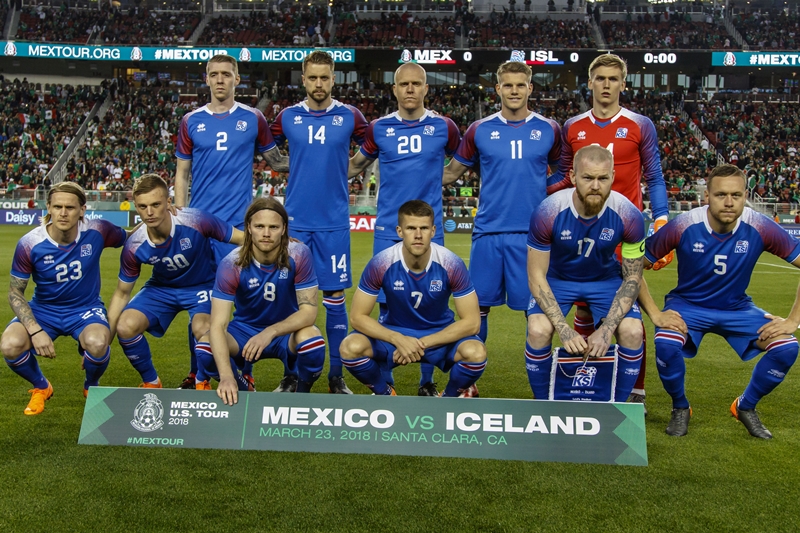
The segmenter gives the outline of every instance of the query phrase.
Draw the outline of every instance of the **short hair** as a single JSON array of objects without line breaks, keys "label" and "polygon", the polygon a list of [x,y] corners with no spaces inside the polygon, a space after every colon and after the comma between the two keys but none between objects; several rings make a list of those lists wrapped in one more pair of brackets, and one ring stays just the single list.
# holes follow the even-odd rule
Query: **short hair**
[{"label": "short hair", "polygon": [[709,190],[711,188],[712,180],[716,177],[724,177],[737,176],[741,178],[746,186],[747,183],[747,179],[743,171],[736,166],[731,164],[722,164],[713,169],[706,181],[706,185]]},{"label": "short hair", "polygon": [[599,67],[615,67],[621,70],[622,76],[622,82],[625,82],[627,75],[627,65],[626,61],[616,54],[606,53],[608,54],[603,54],[594,59],[591,63],[588,70],[590,79],[592,78],[594,70]]},{"label": "short hair", "polygon": [[508,61],[501,64],[498,68],[496,74],[498,82],[503,74],[510,73],[520,73],[525,74],[529,83],[532,77],[532,70],[528,65],[522,62],[512,61]]},{"label": "short hair", "polygon": [[[62,181],[49,189],[46,203],[49,207],[52,197],[56,193],[65,193],[72,194],[77,197],[80,206],[82,207],[86,205],[87,198],[84,190],[78,183],[66,181]],[[50,221],[51,217],[50,213],[48,212],[43,219],[43,223],[46,225]]]},{"label": "short hair", "polygon": [[404,63],[398,67],[395,71],[393,79],[393,83],[396,84],[397,82],[397,77],[401,69],[407,68],[409,66],[417,68],[422,74],[426,84],[427,82],[427,72],[424,67],[423,67],[417,63]]},{"label": "short hair", "polygon": [[142,194],[146,194],[156,189],[163,189],[165,195],[169,196],[169,189],[165,180],[157,174],[149,173],[151,174],[145,174],[141,176],[135,181],[132,192],[134,198]]},{"label": "short hair", "polygon": [[607,163],[613,170],[614,164],[613,154],[609,150],[598,145],[588,145],[578,150],[575,154],[573,161],[573,169],[577,169],[578,165],[583,163],[586,161],[591,161],[597,163]]},{"label": "short hair", "polygon": [[209,68],[212,63],[228,63],[232,65],[233,69],[234,75],[238,76],[238,63],[236,59],[232,56],[225,54],[220,54],[212,56],[208,61],[206,68],[206,72],[208,72]]},{"label": "short hair", "polygon": [[307,55],[303,60],[302,65],[302,72],[305,73],[308,64],[313,64],[328,65],[333,72],[335,68],[335,64],[331,55],[324,51],[316,50]]},{"label": "short hair", "polygon": [[248,208],[245,214],[244,227],[245,229],[243,243],[239,252],[239,256],[235,263],[242,268],[246,268],[251,265],[254,259],[253,244],[252,237],[248,229],[253,217],[259,212],[265,210],[270,210],[276,212],[281,218],[285,227],[285,231],[281,238],[280,246],[280,250],[276,264],[278,268],[289,268],[290,266],[288,247],[289,245],[289,225],[288,214],[284,206],[273,197],[262,197],[254,200]]},{"label": "short hair", "polygon": [[398,211],[398,225],[400,225],[400,220],[404,217],[408,216],[417,217],[428,217],[434,220],[434,212],[432,207],[426,202],[422,200],[410,200],[401,205]]}]

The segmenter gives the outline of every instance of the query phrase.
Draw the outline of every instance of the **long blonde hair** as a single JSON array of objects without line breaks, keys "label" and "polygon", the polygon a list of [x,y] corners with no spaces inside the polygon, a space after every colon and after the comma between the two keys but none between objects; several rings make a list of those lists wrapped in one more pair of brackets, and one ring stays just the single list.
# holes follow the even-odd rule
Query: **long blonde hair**
[{"label": "long blonde hair", "polygon": [[79,201],[79,205],[82,207],[86,205],[87,198],[84,189],[78,184],[74,182],[62,181],[49,189],[47,196],[47,202],[48,212],[43,219],[43,224],[46,225],[51,221],[51,215],[49,212],[49,208],[53,194],[61,192],[75,195]]},{"label": "long blonde hair", "polygon": [[289,243],[288,218],[288,214],[284,206],[272,197],[264,197],[255,199],[248,208],[245,215],[244,226],[244,238],[236,265],[245,268],[251,265],[254,258],[252,237],[249,230],[249,226],[255,214],[263,210],[270,210],[276,212],[281,218],[284,224],[284,232],[281,238],[280,249],[276,263],[278,268],[290,268],[288,247]]}]

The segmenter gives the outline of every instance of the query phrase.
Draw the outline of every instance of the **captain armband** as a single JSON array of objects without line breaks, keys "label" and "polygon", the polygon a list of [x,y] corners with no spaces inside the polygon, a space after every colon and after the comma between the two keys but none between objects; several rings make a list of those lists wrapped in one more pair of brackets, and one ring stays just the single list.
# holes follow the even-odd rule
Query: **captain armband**
[{"label": "captain armband", "polygon": [[623,259],[637,259],[644,256],[645,250],[645,241],[643,240],[637,243],[622,243],[621,250]]}]

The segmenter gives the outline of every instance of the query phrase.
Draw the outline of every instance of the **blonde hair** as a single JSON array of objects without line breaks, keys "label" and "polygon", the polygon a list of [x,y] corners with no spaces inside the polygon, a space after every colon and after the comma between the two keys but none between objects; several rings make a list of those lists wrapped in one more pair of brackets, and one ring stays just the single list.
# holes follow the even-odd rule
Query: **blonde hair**
[{"label": "blonde hair", "polygon": [[44,216],[43,221],[45,225],[49,223],[51,219],[51,216],[49,212],[49,207],[51,203],[52,196],[56,193],[67,193],[75,195],[78,198],[79,204],[82,207],[86,205],[87,198],[84,189],[78,184],[74,182],[62,181],[49,189],[46,203],[48,207],[48,213]]},{"label": "blonde hair", "polygon": [[149,174],[145,174],[136,179],[132,192],[134,199],[141,194],[146,194],[156,189],[162,189],[168,197],[169,193],[169,189],[167,184],[163,178],[156,174],[151,173]]},{"label": "blonde hair", "polygon": [[622,80],[623,84],[627,78],[627,65],[624,59],[617,55],[609,53],[598,56],[598,57],[593,60],[589,67],[588,71],[590,80],[593,76],[593,71],[599,67],[608,67],[620,69],[622,76]]},{"label": "blonde hair", "polygon": [[527,64],[515,61],[507,61],[499,66],[496,73],[498,84],[502,75],[508,73],[520,73],[525,74],[529,83],[530,83],[532,76],[532,70]]},{"label": "blonde hair", "polygon": [[233,67],[233,72],[235,76],[238,76],[238,64],[237,60],[233,57],[229,55],[225,54],[219,54],[213,56],[208,60],[206,68],[206,72],[208,73],[210,65],[213,63],[230,63]]}]

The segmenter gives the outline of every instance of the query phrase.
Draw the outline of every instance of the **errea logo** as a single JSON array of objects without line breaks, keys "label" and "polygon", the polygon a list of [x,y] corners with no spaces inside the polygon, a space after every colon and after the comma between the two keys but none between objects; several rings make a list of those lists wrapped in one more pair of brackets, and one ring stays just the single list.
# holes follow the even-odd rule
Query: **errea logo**
[{"label": "errea logo", "polygon": [[580,140],[585,140],[586,136],[586,132],[584,131],[580,131],[578,134],[577,139]]},{"label": "errea logo", "polygon": [[197,132],[203,132],[206,130],[206,126],[204,123],[200,123],[197,128]]},{"label": "errea logo", "polygon": [[395,136],[395,132],[394,128],[390,128],[392,127],[386,129],[386,137],[391,137]]},{"label": "errea logo", "polygon": [[702,253],[704,253],[704,244],[700,242],[697,242],[693,244],[693,252]]},{"label": "errea logo", "polygon": [[404,283],[400,280],[398,280],[394,282],[393,286],[393,290],[398,291],[403,291],[404,289]]},{"label": "errea logo", "polygon": [[259,287],[260,283],[259,279],[255,277],[248,279],[248,288],[252,289],[255,288]]},{"label": "errea logo", "polygon": [[44,264],[53,264],[54,262],[54,257],[51,255],[45,255],[43,259]]},{"label": "errea logo", "polygon": [[572,236],[572,232],[569,230],[563,230],[561,233],[561,240],[571,240]]},{"label": "errea logo", "polygon": [[500,135],[499,131],[495,131],[497,130],[491,132],[491,136],[489,137],[493,140],[497,140],[500,139]]},{"label": "errea logo", "polygon": [[294,119],[294,124],[302,124],[302,117],[298,116],[295,116]]}]

